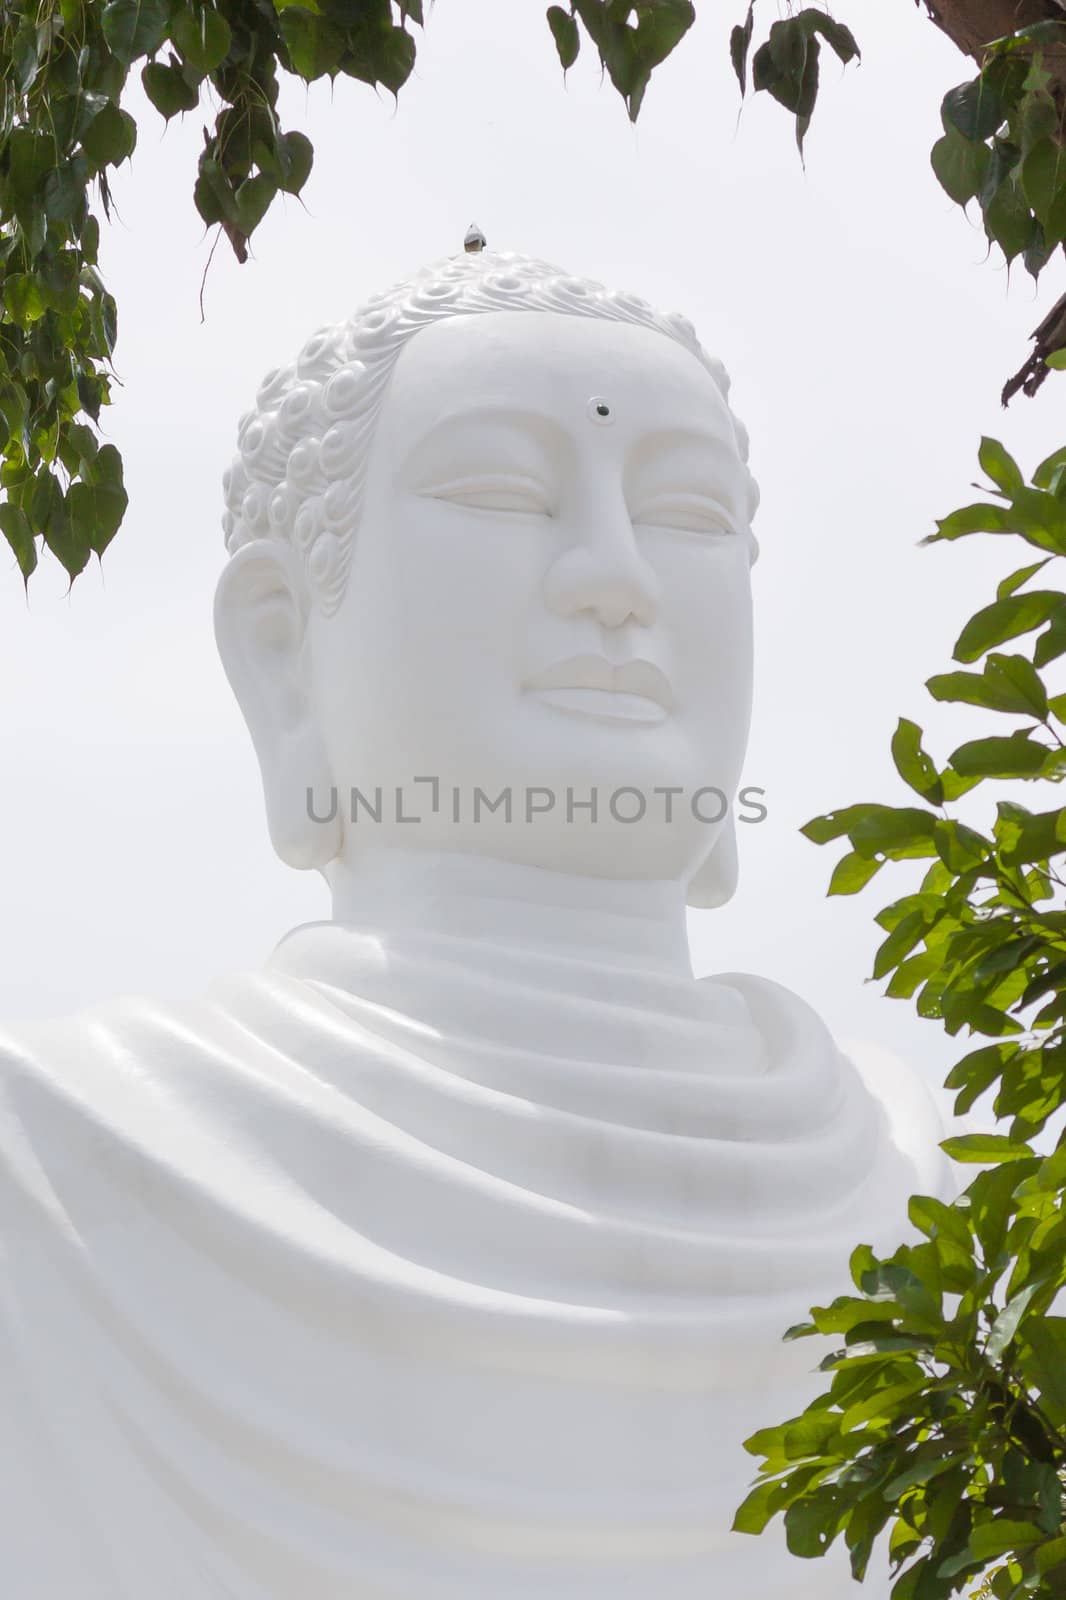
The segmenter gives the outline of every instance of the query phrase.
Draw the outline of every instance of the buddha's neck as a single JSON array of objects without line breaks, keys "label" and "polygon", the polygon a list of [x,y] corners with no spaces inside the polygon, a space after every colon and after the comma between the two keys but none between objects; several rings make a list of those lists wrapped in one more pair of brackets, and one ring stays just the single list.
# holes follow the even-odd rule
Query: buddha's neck
[{"label": "buddha's neck", "polygon": [[583,877],[483,857],[386,848],[362,852],[357,863],[334,862],[330,877],[335,922],[397,934],[409,933],[448,935],[491,943],[494,947],[533,948],[597,962],[692,977],[686,928],[684,891],[680,883]]}]

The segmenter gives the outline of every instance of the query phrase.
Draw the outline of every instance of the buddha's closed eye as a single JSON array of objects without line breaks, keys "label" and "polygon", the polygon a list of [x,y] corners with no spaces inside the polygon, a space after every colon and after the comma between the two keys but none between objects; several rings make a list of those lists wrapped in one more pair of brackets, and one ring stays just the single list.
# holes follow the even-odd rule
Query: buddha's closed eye
[{"label": "buddha's closed eye", "polygon": [[737,532],[733,519],[720,503],[706,495],[687,493],[670,493],[639,504],[633,514],[633,524],[637,527],[644,526],[717,536],[733,536]]},{"label": "buddha's closed eye", "polygon": [[547,488],[535,478],[514,472],[463,476],[433,485],[421,491],[424,496],[468,507],[503,512],[523,512],[549,516],[553,514],[552,500]]}]

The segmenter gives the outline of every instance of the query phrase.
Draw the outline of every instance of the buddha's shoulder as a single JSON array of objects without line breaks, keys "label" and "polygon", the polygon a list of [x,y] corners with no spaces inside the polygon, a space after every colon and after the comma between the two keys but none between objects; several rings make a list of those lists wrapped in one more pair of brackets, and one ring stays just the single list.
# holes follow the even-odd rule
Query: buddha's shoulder
[{"label": "buddha's shoulder", "polygon": [[954,1117],[950,1095],[907,1059],[870,1041],[835,1037],[827,1022],[812,1005],[795,992],[762,975],[725,973],[701,981],[723,985],[741,995],[771,1054],[782,1047],[828,1053],[839,1063],[840,1072],[854,1076],[882,1111],[890,1140],[917,1165],[920,1180],[929,1192],[941,1192],[952,1186],[951,1165],[939,1146],[951,1131],[960,1131],[959,1121]]},{"label": "buddha's shoulder", "polygon": [[184,1059],[231,1048],[235,1017],[255,1006],[257,991],[280,986],[268,973],[237,972],[217,982],[201,995],[173,998],[134,995],[118,996],[62,1016],[0,1025],[0,1110],[45,1093],[92,1103],[94,1092],[106,1081],[124,1080],[131,1092],[143,1087],[153,1067],[178,1068]]}]

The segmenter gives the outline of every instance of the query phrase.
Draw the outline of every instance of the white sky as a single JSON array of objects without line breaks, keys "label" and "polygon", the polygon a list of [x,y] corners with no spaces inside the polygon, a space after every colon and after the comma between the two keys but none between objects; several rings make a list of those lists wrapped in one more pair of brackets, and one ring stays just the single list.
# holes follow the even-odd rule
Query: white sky
[{"label": "white sky", "polygon": [[105,232],[104,264],[120,306],[120,398],[105,423],[124,455],[132,509],[113,549],[66,593],[50,560],[23,597],[17,572],[0,575],[0,841],[4,862],[0,958],[0,1017],[63,1013],[119,992],[194,993],[219,971],[259,963],[288,927],[326,913],[321,881],[283,869],[270,851],[252,749],[216,658],[209,615],[222,554],[220,481],[238,420],[266,369],[291,357],[312,330],[429,259],[457,250],[472,218],[495,246],[542,256],[687,313],[730,369],[761,485],[756,721],[745,780],[768,790],[769,821],[742,829],[742,889],[730,908],[693,918],[697,969],[762,971],[804,994],[843,1037],[877,1040],[939,1077],[961,1048],[866,984],[887,871],[857,900],[823,899],[836,849],[815,850],[795,830],[814,813],[863,798],[907,803],[887,747],[899,713],[923,723],[941,756],[976,729],[982,714],[929,703],[921,683],[945,667],[958,627],[1015,564],[1013,543],[916,549],[933,520],[967,499],[982,431],[1000,435],[1028,467],[1066,439],[1066,378],[1050,378],[1040,399],[999,411],[998,386],[1026,355],[1028,334],[1057,291],[986,261],[983,236],[940,191],[927,163],[944,91],[970,75],[966,63],[911,4],[839,12],[860,32],[865,64],[844,73],[824,56],[822,95],[801,171],[787,115],[764,95],[739,111],[726,45],[731,8],[713,7],[653,83],[635,132],[616,94],[584,58],[563,85],[539,0],[438,0],[399,106],[352,82],[285,94],[286,125],[307,130],[318,153],[303,205],[288,199],[255,235],[255,259],[242,269],[220,246],[207,282],[203,326],[197,300],[209,246],[190,199],[202,118],[169,128],[145,105],[138,152],[115,186],[122,222]]}]

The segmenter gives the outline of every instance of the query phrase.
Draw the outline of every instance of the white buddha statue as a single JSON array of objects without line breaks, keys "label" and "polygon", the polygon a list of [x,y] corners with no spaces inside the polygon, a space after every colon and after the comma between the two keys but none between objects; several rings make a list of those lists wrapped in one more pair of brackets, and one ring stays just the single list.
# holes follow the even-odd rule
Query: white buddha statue
[{"label": "white buddha statue", "polygon": [[335,920],[290,933],[265,971],[219,983],[205,1000],[176,1008],[132,1001],[0,1038],[0,1567],[13,1600],[840,1600],[854,1591],[845,1563],[795,1561],[774,1531],[756,1540],[728,1531],[753,1469],[740,1441],[801,1407],[819,1386],[811,1343],[781,1344],[782,1330],[845,1285],[851,1246],[895,1247],[911,1191],[946,1192],[939,1113],[917,1079],[850,1065],[804,1002],[760,977],[692,977],[684,910],[726,899],[736,876],[731,827],[707,796],[737,790],[750,712],[753,483],[724,373],[684,321],[533,260],[479,253],[430,268],[319,335],[262,386],[227,483],[227,562],[217,595],[218,643],[256,744],[277,853],[328,878]]}]

